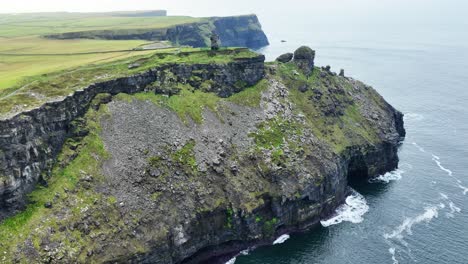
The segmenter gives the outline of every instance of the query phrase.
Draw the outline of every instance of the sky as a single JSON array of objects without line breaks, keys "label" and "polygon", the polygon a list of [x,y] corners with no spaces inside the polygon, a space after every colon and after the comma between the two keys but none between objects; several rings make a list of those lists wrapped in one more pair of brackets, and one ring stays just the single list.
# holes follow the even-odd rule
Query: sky
[{"label": "sky", "polygon": [[221,16],[254,13],[262,15],[266,13],[278,15],[283,19],[290,13],[309,13],[311,18],[329,16],[343,16],[353,13],[361,13],[366,16],[371,15],[382,16],[387,19],[404,20],[416,20],[431,16],[444,16],[444,20],[453,21],[462,20],[467,13],[468,1],[464,0],[198,0],[73,0],[1,0],[0,13],[39,12],[54,12],[58,11],[81,12],[91,12],[137,10],[160,9],[168,10],[170,15],[212,16],[217,15]]},{"label": "sky", "polygon": [[259,16],[261,23],[271,31],[282,26],[292,29],[297,28],[307,28],[307,26],[334,27],[341,27],[345,30],[358,28],[362,26],[378,28],[414,28],[431,30],[436,29],[440,31],[457,29],[462,35],[468,26],[468,0],[77,0],[0,0],[0,13],[12,13],[35,12],[56,12],[60,11],[81,12],[124,11],[164,9],[168,11],[169,15],[186,15],[199,17],[206,16],[223,16],[255,13]]}]

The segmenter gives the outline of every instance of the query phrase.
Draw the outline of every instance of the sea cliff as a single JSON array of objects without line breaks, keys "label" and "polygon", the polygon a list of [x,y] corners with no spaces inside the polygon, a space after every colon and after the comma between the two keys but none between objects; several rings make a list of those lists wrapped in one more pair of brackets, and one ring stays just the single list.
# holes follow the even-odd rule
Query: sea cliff
[{"label": "sea cliff", "polygon": [[[178,63],[162,65],[134,75],[91,85],[58,102],[49,103],[37,109],[19,114],[1,123],[1,174],[6,175],[3,187],[3,212],[16,207],[39,179],[42,185],[34,190],[24,211],[3,221],[0,227],[0,259],[16,262],[196,263],[212,261],[212,257],[232,253],[252,245],[268,243],[283,233],[307,229],[331,214],[349,193],[348,182],[354,179],[368,179],[398,167],[398,144],[404,136],[403,115],[386,102],[373,88],[343,74],[337,75],[327,67],[319,68],[314,65],[315,51],[303,46],[292,56],[279,62],[264,63],[264,56],[256,55],[219,62],[197,64],[183,62],[187,55],[181,55]],[[205,56],[226,56],[208,51]]]}]

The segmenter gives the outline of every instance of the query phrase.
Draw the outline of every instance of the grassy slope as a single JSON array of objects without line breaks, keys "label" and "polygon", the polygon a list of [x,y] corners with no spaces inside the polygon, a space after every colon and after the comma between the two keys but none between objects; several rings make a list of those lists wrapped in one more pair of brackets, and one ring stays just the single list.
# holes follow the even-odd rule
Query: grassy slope
[{"label": "grassy slope", "polygon": [[[27,54],[96,52],[122,50],[129,50],[149,42],[132,40],[126,41],[80,40],[53,40],[41,38],[40,35],[78,31],[112,29],[166,28],[173,25],[199,21],[199,18],[185,17],[115,17],[108,14],[80,14],[53,13],[49,14],[39,14],[1,15],[0,20],[0,90],[12,87],[20,82],[26,77],[97,62],[104,60],[113,60],[130,56],[134,53],[124,52],[105,54],[79,55],[73,56],[10,56],[12,55]],[[12,54],[7,57],[3,54]]]}]

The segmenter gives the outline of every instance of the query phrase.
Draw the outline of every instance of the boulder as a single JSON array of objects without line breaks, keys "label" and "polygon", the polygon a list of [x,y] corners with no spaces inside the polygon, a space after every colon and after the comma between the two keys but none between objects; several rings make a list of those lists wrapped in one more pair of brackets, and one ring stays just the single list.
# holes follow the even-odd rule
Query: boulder
[{"label": "boulder", "polygon": [[297,89],[301,92],[304,93],[309,90],[309,86],[306,84],[304,84],[302,85]]},{"label": "boulder", "polygon": [[305,46],[303,46],[299,48],[294,52],[294,61],[297,66],[302,70],[305,75],[310,75],[314,67],[315,51],[311,49],[312,48]]},{"label": "boulder", "polygon": [[339,75],[339,76],[344,77],[345,76],[344,73],[344,69],[341,69]]},{"label": "boulder", "polygon": [[292,60],[294,55],[292,54],[294,53],[286,53],[281,55],[275,60],[282,63],[286,63],[291,61]]}]

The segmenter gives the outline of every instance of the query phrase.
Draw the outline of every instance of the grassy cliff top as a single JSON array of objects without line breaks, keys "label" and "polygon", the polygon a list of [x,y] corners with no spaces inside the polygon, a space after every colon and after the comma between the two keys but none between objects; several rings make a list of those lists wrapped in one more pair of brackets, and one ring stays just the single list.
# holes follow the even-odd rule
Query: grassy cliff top
[{"label": "grassy cliff top", "polygon": [[[222,63],[227,63],[237,59],[257,57],[258,54],[247,49],[243,48],[229,48],[214,52],[204,48],[174,48],[154,51],[149,54],[132,57],[105,63],[91,64],[70,69],[34,76],[26,79],[20,84],[7,89],[0,90],[0,118],[6,118],[20,112],[30,110],[50,101],[59,100],[77,90],[83,89],[93,83],[101,82],[142,72],[157,66],[174,63],[195,64]],[[137,64],[139,67],[128,67],[132,64]]]},{"label": "grassy cliff top", "polygon": [[146,52],[132,50],[152,42],[141,40],[118,40],[80,39],[60,40],[43,38],[43,35],[98,30],[125,30],[134,31],[148,29],[162,29],[177,25],[202,21],[204,19],[185,16],[158,16],[154,11],[145,13],[139,12],[87,13],[43,13],[21,14],[0,14],[0,90],[12,87],[23,81],[27,77],[75,67],[88,64],[121,59]]},{"label": "grassy cliff top", "polygon": [[5,14],[0,17],[0,37],[4,37],[8,38],[25,36],[53,34],[77,31],[101,30],[122,29],[149,28],[165,28],[180,24],[196,22],[203,20],[203,18],[197,18],[186,16],[134,16],[130,14],[112,13],[37,13],[33,14]]}]

